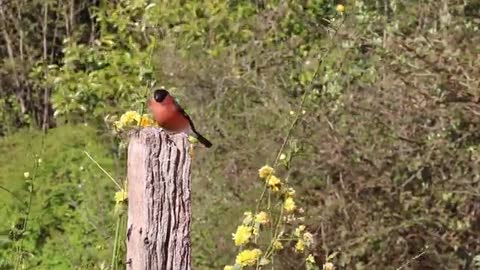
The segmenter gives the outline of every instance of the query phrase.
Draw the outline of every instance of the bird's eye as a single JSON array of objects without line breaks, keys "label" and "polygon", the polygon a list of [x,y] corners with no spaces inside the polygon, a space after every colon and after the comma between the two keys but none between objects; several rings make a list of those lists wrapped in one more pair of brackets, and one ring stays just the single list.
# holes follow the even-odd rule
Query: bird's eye
[{"label": "bird's eye", "polygon": [[168,91],[164,89],[157,89],[159,90],[155,90],[154,94],[154,98],[156,102],[162,102],[168,94]]}]

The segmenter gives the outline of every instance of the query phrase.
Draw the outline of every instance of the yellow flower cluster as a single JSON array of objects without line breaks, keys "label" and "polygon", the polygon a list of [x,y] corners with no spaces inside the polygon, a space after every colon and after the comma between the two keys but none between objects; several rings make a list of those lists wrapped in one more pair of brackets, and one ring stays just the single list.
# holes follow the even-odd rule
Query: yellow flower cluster
[{"label": "yellow flower cluster", "polygon": [[241,246],[247,243],[248,243],[253,231],[253,228],[249,226],[241,225],[239,227],[238,225],[236,232],[233,234],[232,234],[234,242],[236,246]]},{"label": "yellow flower cluster", "polygon": [[120,191],[116,192],[114,198],[115,196],[115,200],[116,204],[119,204],[126,201],[127,199],[127,191],[123,189]]},{"label": "yellow flower cluster", "polygon": [[117,120],[114,124],[117,130],[122,130],[127,127],[130,127],[138,125],[142,127],[147,127],[156,125],[155,124],[155,123],[149,116],[145,114],[141,116],[138,112],[134,111],[126,111],[120,118],[118,122]]},{"label": "yellow flower cluster", "polygon": [[263,167],[259,169],[259,177],[262,178],[266,178],[273,174],[274,170],[273,168],[267,165],[263,166]]},{"label": "yellow flower cluster", "polygon": [[[259,178],[265,181],[266,187],[273,192],[277,192],[276,197],[284,201],[281,206],[287,215],[282,217],[280,214],[279,220],[287,220],[291,217],[295,222],[302,219],[296,218],[293,212],[298,208],[294,199],[295,191],[286,184],[282,183],[281,179],[274,175],[275,171],[271,166],[265,165],[258,170]],[[244,246],[250,242],[256,242],[258,236],[263,225],[269,224],[275,218],[270,216],[268,212],[262,211],[253,213],[249,211],[244,213],[244,217],[242,225],[238,226],[235,233],[231,234],[236,246]],[[247,266],[266,265],[270,263],[270,257],[273,253],[261,259],[262,253],[261,249],[250,249],[241,251],[237,256],[235,261],[235,265],[228,265],[224,267],[224,270],[242,269]],[[294,230],[295,247],[295,251],[300,253],[305,251],[307,247],[311,247],[313,242],[313,235],[305,230],[306,228],[303,224]],[[272,236],[270,244],[273,251],[283,250],[284,246],[281,241],[283,230],[280,234]],[[307,263],[314,263],[314,257],[311,255],[307,257]],[[302,213],[300,208],[297,213]],[[284,241],[290,241],[288,238]]]},{"label": "yellow flower cluster", "polygon": [[115,124],[118,129],[122,129],[123,127],[131,125],[140,120],[140,115],[135,111],[128,111],[121,115],[121,116],[119,121],[115,122]]},{"label": "yellow flower cluster", "polygon": [[257,222],[261,224],[265,224],[269,223],[269,217],[267,213],[263,211],[262,211],[256,215],[255,218],[255,222]]},{"label": "yellow flower cluster", "polygon": [[267,183],[268,187],[272,189],[275,192],[279,191],[281,187],[282,184],[280,179],[273,175],[272,175],[267,178]]},{"label": "yellow flower cluster", "polygon": [[275,240],[274,244],[273,242],[273,247],[275,250],[279,250],[283,249],[283,245],[279,240]]},{"label": "yellow flower cluster", "polygon": [[305,232],[306,227],[305,225],[301,225],[297,227],[294,232],[294,236],[299,237],[300,237],[303,232],[304,230]]},{"label": "yellow flower cluster", "polygon": [[337,4],[336,10],[337,12],[342,13],[345,11],[345,6],[341,4],[339,4],[338,6]]},{"label": "yellow flower cluster", "polygon": [[265,165],[259,169],[259,177],[265,180],[268,186],[272,191],[277,192],[281,190],[282,184],[281,180],[273,174],[275,170],[271,167],[267,165]]},{"label": "yellow flower cluster", "polygon": [[297,242],[295,246],[295,251],[298,252],[302,252],[305,250],[305,246],[310,247],[313,245],[313,236],[310,232],[306,231],[305,232],[306,227],[305,225],[301,225],[296,228],[294,232],[294,236],[298,238]]},{"label": "yellow flower cluster", "polygon": [[147,116],[148,115],[143,115],[141,119],[140,118],[140,123],[138,124],[142,127],[145,127],[154,126],[154,121]]},{"label": "yellow flower cluster", "polygon": [[296,244],[295,247],[295,251],[300,253],[304,251],[305,247],[305,241],[304,243],[303,239],[299,239]]},{"label": "yellow flower cluster", "polygon": [[292,197],[287,197],[284,202],[284,204],[283,206],[287,213],[291,213],[292,212],[296,209],[296,205],[295,202]]},{"label": "yellow flower cluster", "polygon": [[253,249],[251,250],[244,250],[237,255],[236,260],[236,264],[240,265],[241,267],[250,266],[255,266],[262,253],[260,249]]}]

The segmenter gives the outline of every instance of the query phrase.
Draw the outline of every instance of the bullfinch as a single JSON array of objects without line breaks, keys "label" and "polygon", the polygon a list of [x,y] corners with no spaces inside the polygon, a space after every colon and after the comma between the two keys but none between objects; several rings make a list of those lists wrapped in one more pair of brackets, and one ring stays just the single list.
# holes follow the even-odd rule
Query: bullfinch
[{"label": "bullfinch", "polygon": [[195,128],[192,120],[188,115],[169,93],[166,89],[161,88],[154,91],[153,98],[150,99],[148,103],[150,109],[156,122],[163,128],[169,131],[177,133],[184,132],[195,137],[201,143],[207,148],[212,146],[211,142],[200,134]]}]

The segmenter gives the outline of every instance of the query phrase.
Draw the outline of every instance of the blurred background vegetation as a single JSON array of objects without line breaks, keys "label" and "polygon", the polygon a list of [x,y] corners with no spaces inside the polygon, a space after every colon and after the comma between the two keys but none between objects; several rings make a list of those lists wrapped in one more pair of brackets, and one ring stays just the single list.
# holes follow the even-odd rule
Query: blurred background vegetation
[{"label": "blurred background vegetation", "polygon": [[[319,266],[328,258],[339,269],[480,269],[480,21],[480,1],[476,0],[346,0],[256,1],[54,0],[0,0],[0,269],[13,269],[19,254],[23,256],[22,269],[109,269],[115,228],[113,185],[84,154],[84,149],[119,180],[125,177],[125,147],[111,131],[111,120],[126,110],[139,109],[152,84],[170,87],[200,129],[215,144],[211,150],[198,150],[193,167],[193,209],[192,240],[195,269],[221,269],[232,261],[236,253],[230,237],[245,210],[253,208],[263,186],[256,178],[258,167],[273,161],[304,95],[304,113],[284,152],[290,162],[284,171],[297,191],[297,200],[303,208],[308,229],[315,233],[314,257]],[[280,253],[277,269],[303,269],[303,257],[286,250]],[[343,13],[336,11],[337,4],[346,5]]]}]

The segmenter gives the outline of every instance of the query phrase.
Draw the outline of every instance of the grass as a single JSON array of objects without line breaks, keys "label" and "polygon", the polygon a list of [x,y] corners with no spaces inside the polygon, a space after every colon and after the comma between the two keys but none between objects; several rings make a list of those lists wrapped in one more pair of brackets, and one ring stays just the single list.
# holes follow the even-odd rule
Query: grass
[{"label": "grass", "polygon": [[[114,187],[108,178],[104,177],[82,151],[87,149],[108,171],[113,171],[114,165],[113,158],[105,144],[99,137],[95,129],[87,126],[80,125],[76,126],[67,126],[51,129],[45,137],[43,151],[41,145],[43,135],[41,131],[23,130],[11,136],[0,139],[0,186],[2,186],[0,200],[0,221],[0,234],[6,245],[0,245],[0,269],[13,261],[6,258],[29,257],[27,265],[35,264],[39,267],[53,267],[53,269],[72,269],[66,266],[85,265],[84,262],[109,257],[103,254],[108,254],[112,247],[108,244],[114,234],[115,224],[112,213]],[[29,224],[25,233],[17,236],[20,244],[10,242],[14,228],[21,229],[28,216]],[[29,172],[31,179],[35,173],[35,189],[31,190],[31,185],[24,176],[24,172]],[[16,255],[9,253],[9,247],[12,243],[19,248]],[[48,256],[43,249],[48,247],[52,253],[49,260],[45,260]],[[42,160],[34,174],[34,163]]]}]

